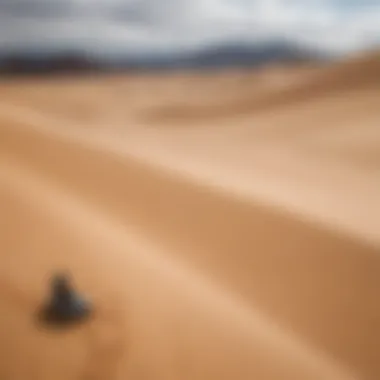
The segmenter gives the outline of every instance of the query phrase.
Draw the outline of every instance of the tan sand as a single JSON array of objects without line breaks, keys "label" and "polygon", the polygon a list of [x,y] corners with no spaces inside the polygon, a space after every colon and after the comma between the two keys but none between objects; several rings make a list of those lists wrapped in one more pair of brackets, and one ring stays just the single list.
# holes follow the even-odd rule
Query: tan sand
[{"label": "tan sand", "polygon": [[[378,194],[380,187],[380,65],[376,56],[319,69],[272,68],[265,72],[227,72],[198,76],[192,72],[164,77],[103,77],[78,80],[5,83],[1,85],[0,124],[0,237],[2,260],[0,283],[2,312],[0,323],[0,379],[164,379],[279,379],[355,379],[374,380],[380,378],[380,365],[378,360],[380,308],[377,295],[380,288],[380,203]],[[53,332],[36,327],[34,313],[46,297],[48,276],[60,268],[72,271],[78,288],[92,299],[98,311],[90,322],[67,331]],[[262,83],[254,90],[249,83]]]}]

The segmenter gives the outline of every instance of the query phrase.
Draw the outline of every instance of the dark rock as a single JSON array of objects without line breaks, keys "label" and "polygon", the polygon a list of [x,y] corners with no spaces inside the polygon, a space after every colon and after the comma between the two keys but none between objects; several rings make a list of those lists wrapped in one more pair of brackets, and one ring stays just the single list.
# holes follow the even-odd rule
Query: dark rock
[{"label": "dark rock", "polygon": [[59,324],[68,324],[82,321],[90,316],[92,311],[92,308],[88,300],[87,300],[74,290],[68,276],[64,274],[56,274],[51,281],[51,292],[49,302],[43,307],[42,316],[43,320],[48,323]]}]

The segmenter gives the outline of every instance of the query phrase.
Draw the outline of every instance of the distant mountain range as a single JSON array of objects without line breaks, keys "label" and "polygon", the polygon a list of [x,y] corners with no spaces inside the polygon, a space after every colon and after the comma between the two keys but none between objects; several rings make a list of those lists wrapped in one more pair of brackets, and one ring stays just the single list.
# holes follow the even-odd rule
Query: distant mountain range
[{"label": "distant mountain range", "polygon": [[55,54],[20,52],[22,53],[3,54],[0,58],[0,74],[7,75],[19,75],[40,74],[45,75],[59,73],[80,73],[103,69],[103,66],[95,60],[90,58],[83,54],[78,52],[63,52],[59,54]]},{"label": "distant mountain range", "polygon": [[163,54],[138,54],[120,55],[103,58],[89,55],[79,51],[69,51],[57,53],[51,53],[25,52],[0,54],[0,73],[11,75],[31,74],[80,73],[91,71],[148,70],[183,69],[183,68],[194,69],[220,68],[227,67],[254,67],[276,62],[301,62],[322,59],[321,55],[317,52],[308,50],[283,43],[271,43],[259,45],[235,44],[231,43],[211,46],[184,54],[167,53]]},{"label": "distant mountain range", "polygon": [[258,66],[276,62],[299,62],[319,60],[323,58],[319,52],[284,43],[269,43],[256,45],[233,43],[214,45],[203,48],[187,53],[178,54],[146,55],[131,55],[124,57],[118,57],[112,60],[113,67],[143,69],[164,69],[189,68],[200,69],[205,68],[242,67]]}]

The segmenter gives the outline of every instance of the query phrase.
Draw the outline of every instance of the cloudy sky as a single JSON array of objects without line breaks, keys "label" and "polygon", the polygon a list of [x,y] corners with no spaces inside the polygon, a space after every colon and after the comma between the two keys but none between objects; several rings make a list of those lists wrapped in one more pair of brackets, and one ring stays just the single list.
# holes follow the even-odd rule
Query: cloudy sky
[{"label": "cloudy sky", "polygon": [[48,46],[61,47],[73,46],[100,52],[133,51],[158,51],[187,49],[221,40],[246,41],[254,43],[280,37],[335,52],[344,53],[366,48],[380,43],[380,0],[0,0],[0,49]]}]

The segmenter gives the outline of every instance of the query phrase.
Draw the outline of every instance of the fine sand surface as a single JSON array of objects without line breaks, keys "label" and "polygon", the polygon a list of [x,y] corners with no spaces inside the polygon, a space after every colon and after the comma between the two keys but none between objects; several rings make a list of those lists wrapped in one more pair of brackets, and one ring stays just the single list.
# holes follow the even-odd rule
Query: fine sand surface
[{"label": "fine sand surface", "polygon": [[[380,346],[380,60],[376,54],[324,67],[271,67],[266,70],[152,75],[10,81],[0,83],[0,246],[1,250],[0,289],[0,380],[132,379],[137,380],[252,380],[379,380],[380,374],[379,350]],[[36,313],[47,297],[49,276],[58,270],[70,270],[77,288],[91,299],[97,311],[87,323],[63,330],[53,331],[37,324]]]}]

